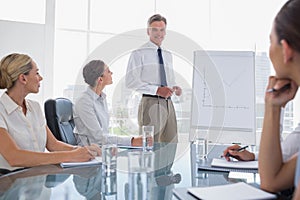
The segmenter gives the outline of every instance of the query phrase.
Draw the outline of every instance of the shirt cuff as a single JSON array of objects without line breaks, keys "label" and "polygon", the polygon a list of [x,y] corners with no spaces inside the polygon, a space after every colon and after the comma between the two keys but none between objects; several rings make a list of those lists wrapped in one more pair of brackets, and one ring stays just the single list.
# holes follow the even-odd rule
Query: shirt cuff
[{"label": "shirt cuff", "polygon": [[133,137],[129,136],[121,136],[123,137],[118,137],[118,145],[123,146],[132,146],[131,143]]},{"label": "shirt cuff", "polygon": [[254,156],[254,160],[257,161],[258,159],[258,152],[253,152]]}]

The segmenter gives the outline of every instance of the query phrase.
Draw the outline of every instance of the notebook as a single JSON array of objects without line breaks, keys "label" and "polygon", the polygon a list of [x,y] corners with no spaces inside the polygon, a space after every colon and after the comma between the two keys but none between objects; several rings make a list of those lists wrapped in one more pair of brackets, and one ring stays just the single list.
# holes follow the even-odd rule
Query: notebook
[{"label": "notebook", "polygon": [[[219,159],[220,157],[220,152],[224,152],[222,151],[228,146],[226,145],[213,145],[208,155],[208,159],[205,162],[197,163],[197,168],[200,170],[216,171],[229,172],[233,172],[231,171],[238,172],[257,173],[258,173],[258,163],[254,168],[244,167],[239,167],[233,166],[229,167],[228,165],[234,164],[229,162],[224,159]],[[252,162],[254,163],[244,163],[244,165],[248,165],[248,164],[253,165],[258,162],[256,161]],[[212,162],[214,161],[215,166],[212,165]],[[235,165],[243,165],[241,162],[241,164],[237,164],[235,163]],[[242,162],[246,162],[244,161],[239,161]]]},{"label": "notebook", "polygon": [[216,186],[206,187],[189,188],[187,192],[199,199],[212,200],[218,199],[227,200],[241,200],[245,199],[249,200],[266,199],[275,199],[277,195],[270,193],[266,192],[243,182],[238,182],[240,183],[229,184]]},{"label": "notebook", "polygon": [[100,157],[95,157],[95,159],[85,162],[66,162],[60,163],[60,166],[63,168],[77,167],[84,166],[99,165],[101,165],[102,161],[102,157],[98,156]]},{"label": "notebook", "polygon": [[228,161],[224,159],[222,159],[214,158],[212,161],[211,166],[214,167],[230,168],[239,169],[258,169],[258,161]]}]

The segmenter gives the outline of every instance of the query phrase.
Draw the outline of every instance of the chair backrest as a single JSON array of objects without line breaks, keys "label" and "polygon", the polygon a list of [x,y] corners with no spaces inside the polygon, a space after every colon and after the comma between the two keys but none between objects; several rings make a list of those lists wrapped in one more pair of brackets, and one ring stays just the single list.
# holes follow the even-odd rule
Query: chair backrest
[{"label": "chair backrest", "polygon": [[44,106],[45,108],[45,113],[47,124],[49,128],[57,139],[61,141],[65,142],[69,144],[75,145],[77,144],[75,135],[74,135],[73,131],[75,124],[74,125],[72,105],[73,106],[72,102],[68,99],[64,98],[59,98],[55,99],[50,99],[46,101]]}]

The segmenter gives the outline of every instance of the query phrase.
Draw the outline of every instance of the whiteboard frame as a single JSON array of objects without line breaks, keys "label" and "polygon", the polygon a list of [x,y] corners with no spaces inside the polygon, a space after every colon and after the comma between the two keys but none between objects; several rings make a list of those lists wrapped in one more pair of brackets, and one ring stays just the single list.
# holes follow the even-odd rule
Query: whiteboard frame
[{"label": "whiteboard frame", "polygon": [[[234,142],[251,144],[255,144],[256,140],[256,117],[255,81],[255,52],[249,51],[208,51],[200,50],[194,52],[193,86],[191,110],[191,129],[190,140],[193,140],[195,129],[204,129],[209,130],[209,139],[215,143],[230,143]],[[221,109],[213,109],[213,119],[211,124],[207,123],[199,122],[200,108],[198,105],[201,100],[205,101],[196,95],[200,92],[195,92],[198,86],[199,80],[203,80],[204,73],[200,74],[203,69],[203,65],[210,65],[215,67],[210,67],[207,73],[214,74],[215,80],[209,78],[205,81],[203,83],[209,84],[210,91],[218,91],[218,97],[224,97],[224,99],[220,98],[212,98],[212,105],[219,105],[222,100],[225,106],[226,97],[223,80],[219,68],[223,67],[225,66],[220,66],[220,59],[224,59],[223,63],[227,63],[225,61],[230,59],[230,64],[237,62],[244,61],[243,63],[237,63],[237,65],[246,64],[253,69],[249,69],[252,77],[249,77],[250,83],[249,87],[246,85],[250,97],[249,104],[249,113],[250,115],[248,119],[252,120],[248,126],[249,127],[224,126],[226,120],[224,116],[227,108]],[[219,94],[222,89],[223,88],[224,94]],[[217,120],[219,124],[215,125]],[[223,118],[223,124],[222,121],[222,116]],[[242,85],[246,83],[241,83]],[[202,62],[200,63],[201,58]]]}]

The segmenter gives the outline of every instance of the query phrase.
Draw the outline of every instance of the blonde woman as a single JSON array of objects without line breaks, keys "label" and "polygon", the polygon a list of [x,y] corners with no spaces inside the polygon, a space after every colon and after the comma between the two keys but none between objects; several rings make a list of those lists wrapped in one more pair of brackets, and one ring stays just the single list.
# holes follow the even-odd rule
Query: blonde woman
[{"label": "blonde woman", "polygon": [[[100,148],[95,145],[83,147],[75,147],[57,140],[55,138],[47,126],[40,106],[37,102],[27,99],[26,96],[31,93],[39,93],[40,82],[43,79],[35,62],[27,55],[14,53],[3,58],[0,63],[0,89],[7,89],[0,98],[0,168],[7,170],[14,170],[20,168],[40,165],[55,164],[63,162],[78,162],[91,160],[96,156],[101,154]],[[46,148],[49,152],[44,152]]]}]

